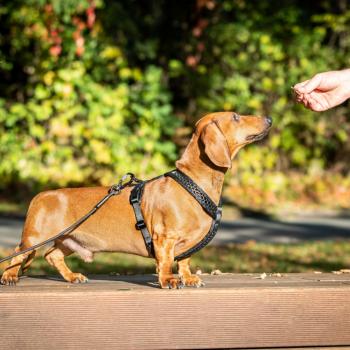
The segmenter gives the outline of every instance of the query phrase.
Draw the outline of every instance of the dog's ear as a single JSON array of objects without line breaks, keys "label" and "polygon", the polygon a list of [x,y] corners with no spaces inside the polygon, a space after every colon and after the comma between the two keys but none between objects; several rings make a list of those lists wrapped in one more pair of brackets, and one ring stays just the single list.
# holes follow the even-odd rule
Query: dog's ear
[{"label": "dog's ear", "polygon": [[205,153],[214,164],[220,167],[231,168],[231,159],[228,144],[223,134],[215,122],[212,122],[204,127],[201,133],[200,137],[202,142],[203,142],[204,148]]}]

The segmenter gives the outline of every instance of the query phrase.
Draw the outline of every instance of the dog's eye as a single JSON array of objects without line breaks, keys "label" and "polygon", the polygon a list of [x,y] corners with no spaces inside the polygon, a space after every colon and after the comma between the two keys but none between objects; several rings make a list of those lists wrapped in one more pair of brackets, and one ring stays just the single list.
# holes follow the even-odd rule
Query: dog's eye
[{"label": "dog's eye", "polygon": [[235,114],[234,112],[232,117],[235,122],[239,122],[240,120],[240,115],[236,113]]}]

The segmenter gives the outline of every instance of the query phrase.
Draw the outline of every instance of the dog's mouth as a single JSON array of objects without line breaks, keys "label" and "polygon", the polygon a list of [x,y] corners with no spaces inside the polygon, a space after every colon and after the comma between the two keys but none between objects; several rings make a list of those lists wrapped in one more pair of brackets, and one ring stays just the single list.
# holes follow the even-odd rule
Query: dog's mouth
[{"label": "dog's mouth", "polygon": [[253,142],[261,140],[266,137],[270,130],[270,127],[268,127],[262,132],[258,134],[256,134],[250,135],[246,137],[246,141]]}]

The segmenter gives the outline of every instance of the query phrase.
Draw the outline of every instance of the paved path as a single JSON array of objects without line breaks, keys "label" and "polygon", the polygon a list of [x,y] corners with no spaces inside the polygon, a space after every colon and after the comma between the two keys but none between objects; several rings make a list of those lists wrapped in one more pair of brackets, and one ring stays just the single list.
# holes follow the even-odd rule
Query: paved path
[{"label": "paved path", "polygon": [[243,242],[249,240],[255,240],[260,242],[281,243],[292,243],[309,240],[345,239],[350,239],[350,217],[315,217],[300,217],[288,220],[282,221],[270,219],[262,219],[246,217],[235,221],[223,221],[220,230],[215,239],[216,244],[225,244],[231,242]]},{"label": "paved path", "polygon": [[[243,242],[249,240],[254,240],[262,242],[289,243],[310,240],[339,239],[345,238],[350,239],[350,217],[301,217],[284,221],[280,221],[267,218],[255,218],[245,217],[240,219],[227,221],[223,220],[219,231],[213,242],[215,244],[225,244],[233,242]],[[0,217],[0,247],[10,248],[15,246],[20,241],[23,219],[13,219]]]},{"label": "paved path", "polygon": [[19,242],[20,241],[23,223],[23,220],[19,219],[5,218],[0,217],[0,247],[9,248],[15,247]]}]

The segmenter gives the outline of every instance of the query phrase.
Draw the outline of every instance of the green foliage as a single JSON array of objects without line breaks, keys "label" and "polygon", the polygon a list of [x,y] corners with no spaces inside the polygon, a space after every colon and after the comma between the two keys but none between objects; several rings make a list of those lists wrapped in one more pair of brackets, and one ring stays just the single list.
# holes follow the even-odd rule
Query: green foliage
[{"label": "green foliage", "polygon": [[[349,115],[343,107],[319,115],[306,110],[294,103],[290,87],[320,71],[349,67],[350,27],[350,8],[345,0],[308,2],[284,0],[278,2],[253,0],[189,1],[172,2],[161,0],[138,2],[103,0],[13,0],[0,7],[0,176],[2,188],[13,182],[39,186],[96,183],[111,184],[114,178],[127,171],[134,171],[140,176],[149,176],[163,171],[171,165],[178,153],[172,139],[176,127],[182,124],[192,126],[199,116],[210,111],[233,110],[246,114],[272,115],[275,127],[264,145],[251,146],[241,152],[236,167],[241,185],[250,186],[264,176],[274,173],[274,179],[291,170],[319,176],[326,170],[335,170],[347,175],[350,152],[347,139],[350,128]],[[286,180],[277,182],[282,186],[288,186]]]},{"label": "green foliage", "polygon": [[[293,169],[311,174],[318,170],[330,169],[336,166],[346,174],[348,167],[344,156],[338,157],[339,149],[344,153],[350,124],[348,115],[342,107],[321,115],[308,111],[294,103],[291,88],[294,84],[307,79],[321,71],[344,68],[349,65],[349,52],[350,38],[348,31],[350,9],[341,14],[328,14],[324,11],[337,11],[337,3],[332,7],[329,1],[313,8],[306,4],[288,1],[280,1],[277,6],[273,1],[219,1],[216,6],[206,18],[208,22],[202,34],[192,37],[191,62],[181,74],[173,73],[180,79],[197,94],[191,99],[196,111],[234,110],[244,114],[256,114],[273,116],[274,126],[269,138],[264,145],[251,146],[240,152],[238,169],[242,185],[249,185],[246,179],[255,182],[266,173],[286,171]],[[179,71],[180,61],[171,61],[169,67],[174,73]],[[338,36],[342,41],[336,45]]]},{"label": "green foliage", "polygon": [[[122,83],[112,87],[104,85],[92,80],[86,73],[83,65],[78,61],[72,63],[69,67],[55,71],[49,71],[43,76],[43,80],[35,86],[33,97],[25,104],[15,103],[7,110],[1,109],[0,120],[3,129],[0,138],[0,154],[3,161],[0,165],[0,175],[12,177],[11,171],[15,168],[19,180],[27,180],[34,179],[42,184],[53,182],[59,185],[65,185],[70,182],[82,183],[87,179],[105,184],[109,184],[115,181],[116,176],[128,171],[132,171],[142,175],[161,171],[169,158],[173,160],[175,148],[169,141],[160,142],[162,129],[169,128],[164,124],[172,114],[167,95],[161,94],[162,88],[160,83],[161,73],[157,67],[150,67],[143,73],[136,71],[139,80],[133,85]],[[130,70],[130,74],[136,73]],[[152,162],[148,161],[152,156]]]},{"label": "green foliage", "polygon": [[[85,182],[108,184],[115,182],[117,177],[128,171],[136,172],[140,176],[161,172],[176,156],[174,144],[168,140],[178,122],[173,116],[169,93],[164,87],[161,68],[150,64],[142,69],[129,65],[121,48],[100,38],[104,34],[92,28],[88,31],[88,25],[77,16],[88,7],[89,2],[33,1],[26,1],[11,14],[11,23],[16,29],[25,22],[25,28],[31,28],[28,36],[20,35],[14,50],[18,53],[28,48],[28,40],[34,40],[36,48],[36,62],[28,62],[31,82],[27,82],[24,102],[9,97],[0,99],[0,175],[2,187],[14,180],[42,185],[51,184],[63,186],[71,183],[80,184]],[[73,38],[78,26],[84,27],[87,44],[78,47]],[[51,34],[46,33],[47,29],[47,15],[50,19]],[[83,30],[75,35],[77,40],[83,40]],[[56,33],[52,40],[52,30]],[[47,35],[51,35],[51,40],[47,40]],[[44,16],[40,15],[44,8]],[[76,50],[83,47],[82,52]]]}]

